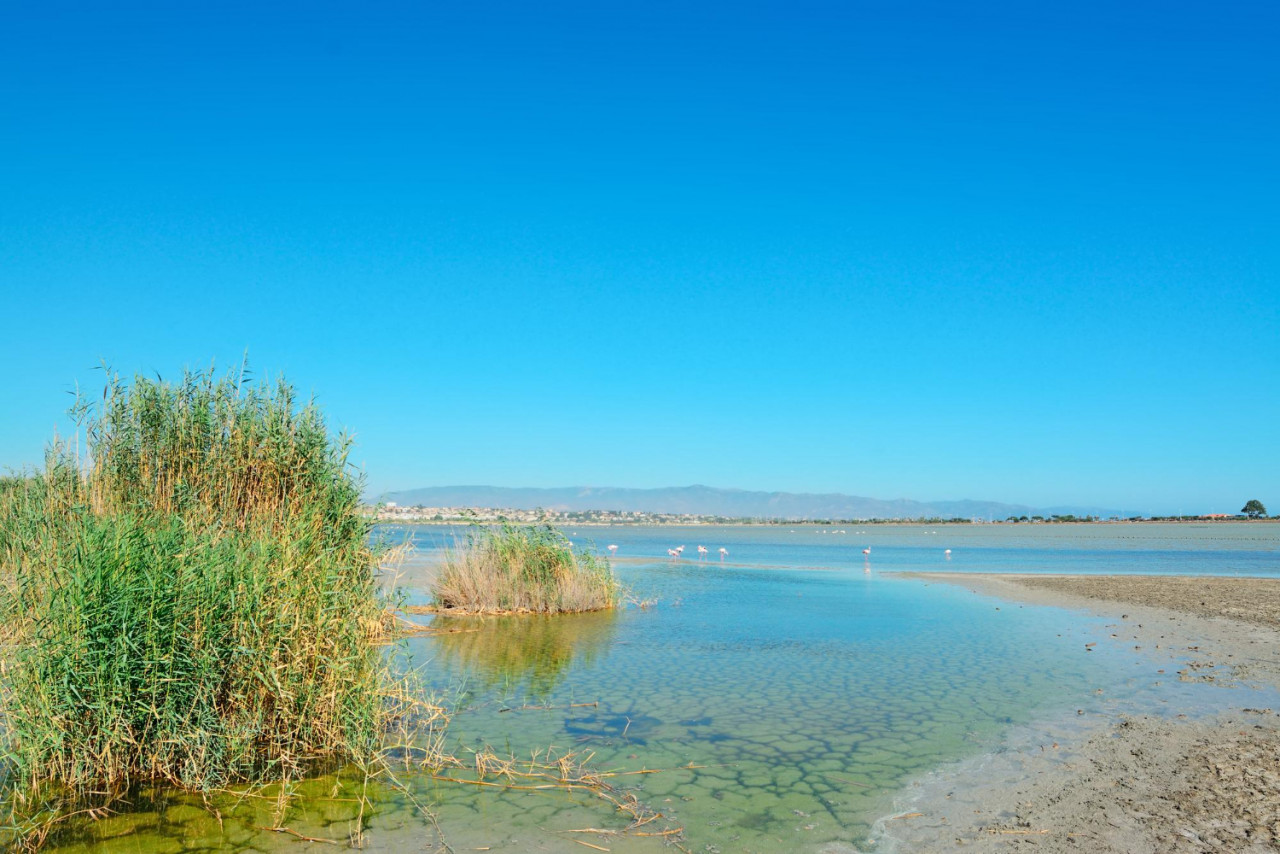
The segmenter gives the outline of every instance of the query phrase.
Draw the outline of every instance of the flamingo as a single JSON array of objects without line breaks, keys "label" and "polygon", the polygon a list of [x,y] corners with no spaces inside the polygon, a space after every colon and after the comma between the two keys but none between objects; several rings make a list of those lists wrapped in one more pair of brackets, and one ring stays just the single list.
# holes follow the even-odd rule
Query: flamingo
[{"label": "flamingo", "polygon": [[611,556],[615,556],[618,548],[617,544],[611,544],[606,547],[611,552]]},{"label": "flamingo", "polygon": [[682,544],[675,549],[676,552],[682,554],[685,548],[686,547]]},{"label": "flamingo", "polygon": [[705,546],[699,545],[697,547],[697,551],[701,559],[708,554],[708,550]]},{"label": "flamingo", "polygon": [[863,552],[864,556],[869,556],[871,549],[868,547],[863,549]]},{"label": "flamingo", "polygon": [[672,559],[680,557],[678,550],[674,549],[668,549],[667,552]]},{"label": "flamingo", "polygon": [[949,559],[952,553],[950,549],[945,549],[944,553],[948,559]]},{"label": "flamingo", "polygon": [[718,550],[720,555],[720,560],[723,561],[725,557],[728,553],[727,549],[721,546]]}]

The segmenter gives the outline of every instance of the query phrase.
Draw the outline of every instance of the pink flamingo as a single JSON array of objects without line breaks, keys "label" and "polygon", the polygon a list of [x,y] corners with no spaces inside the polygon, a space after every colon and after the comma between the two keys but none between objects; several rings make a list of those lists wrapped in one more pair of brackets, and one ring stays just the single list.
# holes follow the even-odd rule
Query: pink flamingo
[{"label": "pink flamingo", "polygon": [[727,549],[721,546],[718,550],[720,555],[720,560],[723,561],[725,557],[728,553]]},{"label": "pink flamingo", "polygon": [[611,552],[611,556],[615,556],[618,548],[617,544],[611,544],[606,547]]},{"label": "pink flamingo", "polygon": [[944,552],[945,556],[949,559],[952,553],[950,549],[946,549]]},{"label": "pink flamingo", "polygon": [[697,547],[697,551],[700,557],[700,558],[704,557],[708,554],[708,550],[705,546],[699,545]]},{"label": "pink flamingo", "polygon": [[682,554],[686,547],[682,544],[675,549],[675,551]]},{"label": "pink flamingo", "polygon": [[863,549],[863,552],[864,556],[869,556],[869,555],[871,551],[869,547]]},{"label": "pink flamingo", "polygon": [[672,559],[679,558],[680,555],[677,549],[668,549],[667,552]]}]

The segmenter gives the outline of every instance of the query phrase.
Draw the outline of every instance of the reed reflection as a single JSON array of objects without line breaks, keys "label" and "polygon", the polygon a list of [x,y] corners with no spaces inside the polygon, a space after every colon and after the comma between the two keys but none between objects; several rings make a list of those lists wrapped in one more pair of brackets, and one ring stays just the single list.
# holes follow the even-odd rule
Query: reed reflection
[{"label": "reed reflection", "polygon": [[591,665],[613,638],[617,629],[618,612],[612,610],[579,614],[482,617],[436,617],[432,624],[434,649],[439,660],[459,669],[468,671],[490,688],[499,688],[506,693],[514,693],[523,687],[532,696],[542,698],[550,694],[563,680],[571,665]]}]

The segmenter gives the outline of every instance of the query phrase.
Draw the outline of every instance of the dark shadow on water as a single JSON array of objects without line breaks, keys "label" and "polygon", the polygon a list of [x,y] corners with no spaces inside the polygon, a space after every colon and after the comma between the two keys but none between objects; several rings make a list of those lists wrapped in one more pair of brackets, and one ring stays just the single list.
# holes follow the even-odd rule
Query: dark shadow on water
[{"label": "dark shadow on water", "polygon": [[584,739],[595,738],[614,743],[645,745],[661,725],[662,721],[655,717],[638,712],[633,707],[623,711],[614,711],[609,704],[602,704],[594,709],[584,711],[565,720],[565,730],[571,735]]}]

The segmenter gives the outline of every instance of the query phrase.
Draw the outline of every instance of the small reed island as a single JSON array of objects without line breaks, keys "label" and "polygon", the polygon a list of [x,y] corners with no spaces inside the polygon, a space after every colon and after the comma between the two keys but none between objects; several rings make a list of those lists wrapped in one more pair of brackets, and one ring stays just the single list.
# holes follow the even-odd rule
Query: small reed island
[{"label": "small reed island", "polygon": [[617,608],[622,603],[623,591],[607,560],[584,548],[576,550],[562,532],[549,526],[524,527],[505,524],[497,528],[476,530],[462,547],[449,553],[432,587],[433,604],[424,610],[445,614],[486,615],[580,613]]}]

